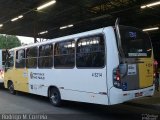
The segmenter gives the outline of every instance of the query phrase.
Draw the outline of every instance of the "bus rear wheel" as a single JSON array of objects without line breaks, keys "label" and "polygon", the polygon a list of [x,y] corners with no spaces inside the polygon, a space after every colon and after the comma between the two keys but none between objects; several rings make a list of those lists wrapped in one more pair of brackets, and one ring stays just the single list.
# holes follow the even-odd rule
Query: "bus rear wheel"
[{"label": "bus rear wheel", "polygon": [[61,100],[61,96],[59,90],[56,88],[51,88],[49,93],[49,97],[51,104],[57,107],[61,105],[62,101]]},{"label": "bus rear wheel", "polygon": [[16,93],[16,91],[14,89],[14,85],[12,81],[9,81],[8,84],[8,89],[10,93],[15,95]]}]

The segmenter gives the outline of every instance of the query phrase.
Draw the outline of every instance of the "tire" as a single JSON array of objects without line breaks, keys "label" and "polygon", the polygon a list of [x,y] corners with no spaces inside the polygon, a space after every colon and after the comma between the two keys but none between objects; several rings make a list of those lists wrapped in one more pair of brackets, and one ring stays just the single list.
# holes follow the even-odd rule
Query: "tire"
[{"label": "tire", "polygon": [[57,107],[61,105],[62,101],[61,100],[61,96],[59,90],[56,88],[51,88],[49,92],[49,98],[52,105]]},{"label": "tire", "polygon": [[8,84],[8,89],[11,94],[15,95],[16,93],[15,89],[14,91],[14,86],[13,82],[10,81]]}]

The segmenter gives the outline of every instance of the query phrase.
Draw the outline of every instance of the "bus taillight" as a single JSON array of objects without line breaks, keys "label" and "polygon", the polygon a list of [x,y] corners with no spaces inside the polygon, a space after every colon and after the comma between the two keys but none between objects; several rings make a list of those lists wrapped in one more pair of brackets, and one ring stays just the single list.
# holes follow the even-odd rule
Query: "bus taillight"
[{"label": "bus taillight", "polygon": [[120,79],[120,70],[118,68],[116,71],[116,80],[119,81]]},{"label": "bus taillight", "polygon": [[121,80],[119,67],[118,67],[114,69],[113,72],[113,85],[117,88],[121,88]]}]

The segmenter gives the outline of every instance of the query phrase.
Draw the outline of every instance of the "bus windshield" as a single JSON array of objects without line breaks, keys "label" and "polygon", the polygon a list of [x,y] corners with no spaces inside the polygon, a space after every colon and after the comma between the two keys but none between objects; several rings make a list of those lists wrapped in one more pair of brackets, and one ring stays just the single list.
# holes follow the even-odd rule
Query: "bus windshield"
[{"label": "bus windshield", "polygon": [[138,29],[132,27],[124,26],[120,26],[120,31],[122,47],[124,53],[126,58],[134,58],[132,57],[141,58],[147,58],[151,57],[152,50],[150,38],[149,38],[148,34]]}]

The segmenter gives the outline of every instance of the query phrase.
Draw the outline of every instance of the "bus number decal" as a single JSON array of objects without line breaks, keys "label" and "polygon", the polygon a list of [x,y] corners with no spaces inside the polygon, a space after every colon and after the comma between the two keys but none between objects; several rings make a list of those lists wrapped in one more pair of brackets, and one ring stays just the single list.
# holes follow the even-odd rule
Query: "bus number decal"
[{"label": "bus number decal", "polygon": [[102,73],[92,73],[92,77],[102,77]]}]

